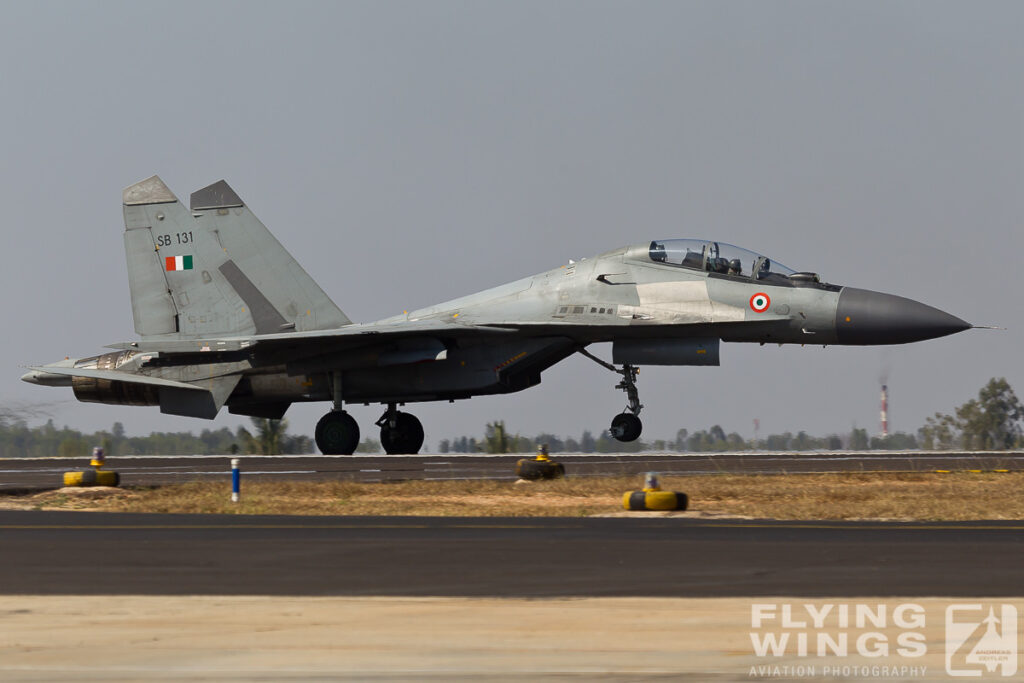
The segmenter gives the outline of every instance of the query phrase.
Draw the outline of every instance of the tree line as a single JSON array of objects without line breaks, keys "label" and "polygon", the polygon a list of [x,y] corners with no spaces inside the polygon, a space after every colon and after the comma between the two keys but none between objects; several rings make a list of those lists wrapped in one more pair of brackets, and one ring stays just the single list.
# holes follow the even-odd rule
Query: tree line
[{"label": "tree line", "polygon": [[[772,434],[754,441],[717,425],[693,432],[684,428],[677,431],[675,438],[620,443],[602,430],[585,430],[578,438],[545,433],[529,436],[510,432],[502,419],[487,424],[482,437],[466,436],[442,439],[437,446],[440,453],[530,453],[546,443],[550,452],[608,453],[649,451],[678,452],[852,450],[950,450],[1003,450],[1024,448],[1024,407],[1005,378],[993,378],[971,399],[947,414],[935,413],[915,434],[894,433],[886,437],[871,435],[864,428],[853,428],[849,433],[813,436],[804,431]],[[95,445],[103,446],[108,456],[159,454],[306,454],[316,452],[310,436],[288,434],[288,421],[251,418],[251,427],[204,429],[197,435],[190,432],[154,432],[147,436],[127,436],[121,422],[115,422],[111,429],[87,433],[65,427],[58,428],[51,419],[41,426],[29,427],[23,410],[0,408],[0,457],[85,457]],[[381,453],[377,439],[365,438],[356,452]]]},{"label": "tree line", "polygon": [[595,438],[593,431],[586,430],[577,438],[544,433],[532,437],[508,433],[504,421],[497,420],[486,425],[483,438],[463,436],[439,441],[439,453],[529,453],[546,444],[551,453],[622,453],[649,451],[664,452],[719,452],[752,450],[775,451],[848,450],[912,450],[918,448],[918,439],[913,435],[900,432],[883,437],[869,435],[866,429],[854,429],[848,434],[834,434],[822,437],[811,436],[806,431],[773,434],[761,439],[746,439],[736,432],[727,432],[719,425],[693,432],[684,428],[678,430],[674,439],[640,440],[623,443],[611,438],[607,432],[599,432]]},{"label": "tree line", "polygon": [[574,452],[589,453],[655,451],[664,452],[715,452],[753,450],[776,451],[849,450],[1003,450],[1024,448],[1024,407],[1005,378],[992,378],[979,392],[978,397],[959,406],[950,414],[935,413],[915,434],[896,432],[886,436],[870,435],[865,428],[853,428],[849,433],[813,436],[804,431],[773,434],[757,439],[747,439],[735,432],[727,432],[719,425],[693,432],[683,429],[677,431],[675,438],[623,443],[614,440],[605,432],[584,431],[579,438],[542,434],[532,437],[509,433],[503,420],[487,423],[483,439],[464,436],[440,441],[438,450],[442,453],[528,453],[547,443],[550,452]]},{"label": "tree line", "polygon": [[252,431],[241,426],[234,430],[224,427],[215,430],[204,429],[197,435],[190,432],[154,432],[147,436],[127,436],[121,422],[115,422],[110,429],[88,433],[66,427],[58,428],[51,419],[41,426],[31,427],[20,417],[0,414],[0,457],[59,457],[72,458],[88,456],[94,446],[102,446],[107,456],[130,455],[225,454],[305,454],[314,452],[313,442],[308,436],[287,434],[287,420],[254,419]]}]

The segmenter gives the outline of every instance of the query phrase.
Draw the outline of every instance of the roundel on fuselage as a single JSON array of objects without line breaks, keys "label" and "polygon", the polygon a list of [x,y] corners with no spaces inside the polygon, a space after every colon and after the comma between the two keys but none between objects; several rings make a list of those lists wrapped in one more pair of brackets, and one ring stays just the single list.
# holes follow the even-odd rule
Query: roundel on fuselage
[{"label": "roundel on fuselage", "polygon": [[761,313],[766,311],[770,305],[770,297],[765,293],[755,293],[750,299],[749,303],[751,308],[754,312]]}]

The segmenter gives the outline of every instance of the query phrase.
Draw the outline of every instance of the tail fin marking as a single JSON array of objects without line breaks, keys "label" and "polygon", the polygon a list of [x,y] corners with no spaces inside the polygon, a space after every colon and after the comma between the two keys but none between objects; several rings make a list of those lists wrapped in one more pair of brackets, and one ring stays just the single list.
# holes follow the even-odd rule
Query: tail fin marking
[{"label": "tail fin marking", "polygon": [[127,263],[132,309],[136,332],[143,337],[150,337],[178,333],[177,321],[178,312],[171,297],[158,252],[154,250],[154,241],[150,228],[128,228],[124,234],[124,241]]},{"label": "tail fin marking", "polygon": [[[228,258],[210,235],[198,226],[188,211],[156,175],[124,190],[125,241],[131,293],[136,330],[143,337],[168,335],[188,338],[224,334],[253,334],[257,329],[244,301],[218,269]],[[184,265],[190,256],[193,268],[169,268],[169,262],[176,263],[179,256]]]}]

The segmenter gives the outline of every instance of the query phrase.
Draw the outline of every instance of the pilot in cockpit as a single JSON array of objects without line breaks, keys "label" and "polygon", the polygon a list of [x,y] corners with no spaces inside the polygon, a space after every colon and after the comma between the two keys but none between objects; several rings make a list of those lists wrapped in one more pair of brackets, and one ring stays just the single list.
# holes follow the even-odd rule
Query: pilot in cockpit
[{"label": "pilot in cockpit", "polygon": [[713,273],[722,274],[727,274],[729,271],[729,263],[725,258],[717,257],[710,257],[708,260],[708,271]]}]

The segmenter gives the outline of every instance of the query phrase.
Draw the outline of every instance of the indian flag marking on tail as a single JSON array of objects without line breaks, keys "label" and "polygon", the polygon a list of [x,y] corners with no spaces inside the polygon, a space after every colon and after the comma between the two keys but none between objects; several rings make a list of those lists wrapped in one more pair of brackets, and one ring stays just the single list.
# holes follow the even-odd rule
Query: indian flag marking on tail
[{"label": "indian flag marking on tail", "polygon": [[166,268],[167,271],[174,271],[189,270],[193,269],[193,255],[182,255],[184,256],[167,257],[165,258]]}]

